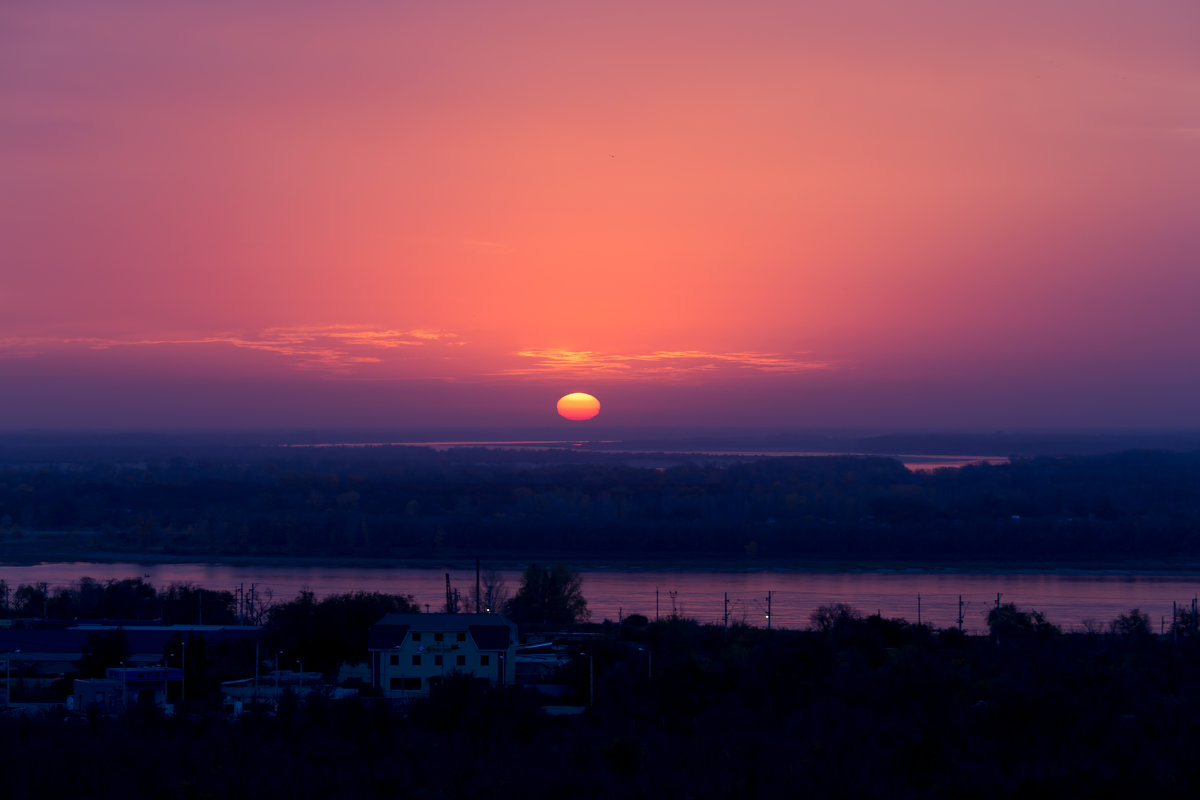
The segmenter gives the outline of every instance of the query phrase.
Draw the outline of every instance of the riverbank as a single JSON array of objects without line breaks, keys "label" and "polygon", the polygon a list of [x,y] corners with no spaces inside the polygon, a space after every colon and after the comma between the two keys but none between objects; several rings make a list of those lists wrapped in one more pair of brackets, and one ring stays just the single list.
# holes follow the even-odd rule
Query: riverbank
[{"label": "riverbank", "polygon": [[51,549],[23,548],[17,551],[0,544],[0,567],[75,563],[163,565],[179,564],[277,567],[390,568],[471,570],[478,559],[486,569],[520,570],[532,563],[565,562],[582,571],[673,571],[757,572],[768,571],[851,573],[862,572],[1004,574],[1098,574],[1177,575],[1200,574],[1200,560],[1152,558],[1112,560],[979,558],[965,559],[950,557],[890,558],[816,557],[800,558],[730,558],[712,555],[579,553],[546,551],[523,554],[486,552],[475,555],[461,552],[419,553],[406,557],[313,556],[123,552],[55,548]]}]

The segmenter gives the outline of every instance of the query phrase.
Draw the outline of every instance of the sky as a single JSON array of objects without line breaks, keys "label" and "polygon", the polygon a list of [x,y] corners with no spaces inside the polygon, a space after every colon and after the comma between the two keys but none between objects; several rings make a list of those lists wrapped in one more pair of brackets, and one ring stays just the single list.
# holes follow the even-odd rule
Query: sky
[{"label": "sky", "polygon": [[[479,2],[11,1],[0,6],[0,429],[328,426],[560,425],[579,434],[590,424],[921,428],[1200,427],[1200,6],[1193,0],[725,2]],[[577,390],[598,396],[602,414],[588,423],[559,420],[555,400]]]}]

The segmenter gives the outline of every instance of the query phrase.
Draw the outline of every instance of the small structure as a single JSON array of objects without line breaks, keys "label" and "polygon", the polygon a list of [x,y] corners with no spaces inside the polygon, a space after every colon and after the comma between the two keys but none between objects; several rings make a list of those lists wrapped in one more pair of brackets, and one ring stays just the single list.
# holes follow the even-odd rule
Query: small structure
[{"label": "small structure", "polygon": [[385,698],[410,699],[426,695],[449,675],[463,674],[498,685],[510,685],[515,681],[517,632],[516,624],[501,616],[485,614],[388,614],[370,629],[368,646],[371,658],[372,684]]},{"label": "small structure", "polygon": [[72,700],[74,708],[82,712],[94,707],[102,713],[111,714],[123,714],[126,710],[139,705],[156,707],[162,709],[167,709],[167,686],[169,681],[179,681],[183,679],[183,671],[179,669],[163,668],[121,668],[107,668],[103,679],[75,679],[73,686]]},{"label": "small structure", "polygon": [[124,688],[120,680],[103,679],[74,679],[70,708],[84,711],[94,708],[102,714],[122,714],[126,708],[123,695]]},{"label": "small structure", "polygon": [[287,692],[303,697],[318,692],[329,691],[336,694],[332,688],[323,683],[323,673],[282,670],[268,673],[259,677],[241,679],[223,682],[221,686],[221,693],[227,699],[238,703],[265,704],[275,707]]},{"label": "small structure", "polygon": [[[110,635],[119,631],[124,634],[129,654],[123,659],[126,665],[149,667],[163,662],[169,643],[177,637],[190,642],[193,638],[203,638],[207,646],[214,647],[224,642],[253,641],[260,637],[262,628],[256,626],[186,625],[164,626],[135,621],[86,622],[82,623],[39,620],[10,620],[10,625],[0,626],[0,669],[5,653],[19,651],[20,655],[12,658],[12,671],[15,682],[19,668],[21,680],[30,687],[48,687],[52,681],[75,670],[77,662],[90,650],[90,637]],[[182,666],[183,651],[175,651],[174,666]]]}]

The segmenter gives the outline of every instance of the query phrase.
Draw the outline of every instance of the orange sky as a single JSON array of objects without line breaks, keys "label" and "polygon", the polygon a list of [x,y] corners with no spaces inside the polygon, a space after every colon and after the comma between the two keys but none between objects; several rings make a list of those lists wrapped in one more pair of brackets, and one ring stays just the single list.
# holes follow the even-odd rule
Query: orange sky
[{"label": "orange sky", "polygon": [[2,427],[293,424],[551,423],[562,392],[594,392],[612,424],[978,425],[1195,425],[1200,391],[1200,7],[1194,2],[780,2],[270,3],[8,2],[0,12],[0,359]]}]

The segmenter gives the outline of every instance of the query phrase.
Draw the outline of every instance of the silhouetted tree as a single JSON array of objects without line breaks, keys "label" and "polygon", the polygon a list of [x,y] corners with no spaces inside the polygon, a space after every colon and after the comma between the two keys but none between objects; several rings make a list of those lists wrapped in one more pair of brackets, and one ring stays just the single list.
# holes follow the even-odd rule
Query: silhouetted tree
[{"label": "silhouetted tree", "polygon": [[1176,611],[1172,629],[1173,634],[1178,637],[1195,637],[1200,630],[1200,612],[1196,611],[1194,606],[1187,604],[1179,604]]},{"label": "silhouetted tree", "polygon": [[112,631],[89,635],[86,648],[76,665],[80,678],[97,678],[104,677],[106,668],[118,666],[129,657],[129,645],[125,631],[119,628]]},{"label": "silhouetted tree", "polygon": [[520,589],[506,607],[508,616],[518,623],[540,625],[562,625],[586,620],[589,615],[587,604],[582,592],[582,580],[577,571],[562,562],[549,565],[531,564],[522,576]]},{"label": "silhouetted tree", "polygon": [[820,606],[810,614],[810,623],[816,631],[829,632],[846,626],[861,619],[862,615],[858,610],[845,603],[837,603],[833,604]]},{"label": "silhouetted tree", "polygon": [[1022,611],[1013,603],[1004,603],[988,611],[987,622],[991,635],[996,641],[1035,636],[1051,636],[1061,634],[1060,629],[1048,622],[1042,612],[1034,610]]},{"label": "silhouetted tree", "polygon": [[1126,614],[1121,614],[1110,623],[1110,632],[1120,637],[1128,639],[1142,639],[1150,637],[1152,633],[1150,617],[1135,607]]},{"label": "silhouetted tree", "polygon": [[46,582],[40,582],[35,585],[20,585],[14,594],[14,607],[16,615],[20,617],[43,617],[47,616],[48,592],[48,586]]},{"label": "silhouetted tree", "polygon": [[344,662],[355,663],[367,659],[368,628],[388,613],[414,613],[420,610],[410,595],[396,595],[373,592],[358,592],[332,595],[317,602],[314,592],[302,590],[295,601],[276,604],[270,609],[265,631],[267,651],[273,653],[283,652],[284,656],[281,666],[290,666],[296,661],[302,661],[306,669],[332,673]]}]

